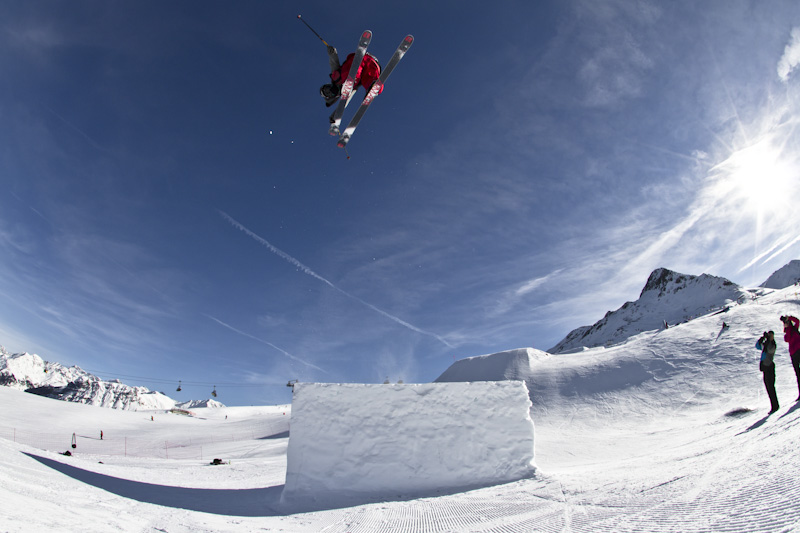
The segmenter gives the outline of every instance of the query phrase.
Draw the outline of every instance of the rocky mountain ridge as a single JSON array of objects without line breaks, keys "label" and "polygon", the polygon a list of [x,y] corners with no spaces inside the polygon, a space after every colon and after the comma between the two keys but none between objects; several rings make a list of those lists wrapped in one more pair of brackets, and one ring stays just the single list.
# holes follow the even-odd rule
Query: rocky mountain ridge
[{"label": "rocky mountain ridge", "polygon": [[187,409],[202,407],[224,407],[221,403],[211,400],[198,400],[180,403],[160,392],[150,390],[145,387],[129,386],[117,380],[107,381],[89,373],[76,366],[66,367],[58,363],[44,361],[39,355],[26,353],[11,354],[0,346],[0,385],[11,387],[54,399],[125,410],[164,410],[176,408]]},{"label": "rocky mountain ridge", "polygon": [[638,333],[664,328],[716,310],[723,310],[731,305],[756,298],[763,290],[746,289],[722,277],[704,274],[698,276],[679,273],[665,268],[658,268],[651,273],[637,301],[627,302],[615,311],[608,311],[604,317],[593,325],[576,328],[547,352],[552,353],[568,353],[587,348],[617,344]]}]

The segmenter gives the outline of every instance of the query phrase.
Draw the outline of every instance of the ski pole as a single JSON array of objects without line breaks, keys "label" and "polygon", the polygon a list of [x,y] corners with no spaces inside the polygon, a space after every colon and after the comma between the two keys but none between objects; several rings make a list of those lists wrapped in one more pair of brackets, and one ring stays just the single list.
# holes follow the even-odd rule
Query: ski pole
[{"label": "ski pole", "polygon": [[302,22],[327,46],[330,46],[302,17],[299,13],[297,17],[301,22]]}]

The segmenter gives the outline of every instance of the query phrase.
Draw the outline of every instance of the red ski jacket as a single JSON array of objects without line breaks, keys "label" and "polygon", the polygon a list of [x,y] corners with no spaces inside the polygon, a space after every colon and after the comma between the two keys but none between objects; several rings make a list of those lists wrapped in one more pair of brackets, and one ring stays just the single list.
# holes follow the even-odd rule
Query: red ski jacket
[{"label": "red ski jacket", "polygon": [[800,351],[800,332],[797,330],[800,325],[800,320],[793,316],[787,316],[788,320],[792,325],[784,325],[784,339],[789,345],[789,350],[790,354],[794,354]]},{"label": "red ski jacket", "polygon": [[[367,91],[375,81],[379,78],[381,70],[380,65],[375,57],[368,53],[366,53],[363,59],[360,67],[356,76],[356,88],[361,84]],[[346,79],[353,61],[355,53],[351,53],[347,57],[345,61],[341,66],[339,70],[332,72],[330,76],[333,82],[338,85],[342,85]],[[379,95],[383,88],[382,86]]]}]

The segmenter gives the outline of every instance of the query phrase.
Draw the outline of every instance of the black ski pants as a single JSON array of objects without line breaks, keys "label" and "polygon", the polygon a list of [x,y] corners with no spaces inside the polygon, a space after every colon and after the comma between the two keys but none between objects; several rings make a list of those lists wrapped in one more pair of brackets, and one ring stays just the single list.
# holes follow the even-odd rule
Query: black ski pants
[{"label": "black ski pants", "polygon": [[[800,349],[793,354],[791,354],[791,362],[795,372],[797,378],[799,393],[800,391]],[[797,399],[800,400],[800,395]]]},{"label": "black ski pants", "polygon": [[771,404],[771,411],[778,411],[779,405],[775,387],[776,374],[775,373],[775,364],[763,368],[763,379]]}]

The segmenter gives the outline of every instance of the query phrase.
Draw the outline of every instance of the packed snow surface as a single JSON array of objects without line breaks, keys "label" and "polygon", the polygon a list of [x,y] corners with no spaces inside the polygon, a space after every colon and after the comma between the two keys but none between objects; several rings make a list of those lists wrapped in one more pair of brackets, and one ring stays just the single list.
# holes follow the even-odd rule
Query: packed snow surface
[{"label": "packed snow surface", "polygon": [[533,477],[534,429],[529,413],[530,402],[526,385],[521,380],[502,382],[376,385],[336,384],[298,384],[294,387],[284,502],[300,505],[316,502],[347,501],[353,497],[375,499],[430,493],[510,482]]},{"label": "packed snow surface", "polygon": [[528,380],[536,367],[536,363],[552,356],[545,352],[531,348],[523,348],[486,355],[467,358],[455,362],[435,381],[440,382],[466,382],[504,380]]},{"label": "packed snow surface", "polygon": [[[311,510],[295,511],[280,503],[287,472],[288,407],[197,409],[195,417],[115,410],[57,401],[0,386],[0,529],[4,532],[247,532],[254,531],[319,532],[614,532],[800,532],[800,408],[797,384],[781,334],[775,359],[780,410],[770,416],[754,343],[764,329],[780,330],[779,315],[800,315],[800,296],[794,286],[733,305],[726,313],[705,315],[666,330],[645,331],[613,347],[549,356],[526,348],[475,359],[495,378],[508,372],[523,378],[530,388],[531,414],[536,430],[536,473],[529,479],[435,496],[416,497],[401,494],[381,501],[330,505],[320,499]],[[447,429],[440,413],[421,413],[432,427]],[[118,442],[142,439],[135,454],[118,451]],[[468,362],[450,377],[474,379]],[[73,457],[65,457],[73,432],[79,436]],[[349,417],[355,435],[360,421]],[[217,457],[225,464],[209,465]]]}]

